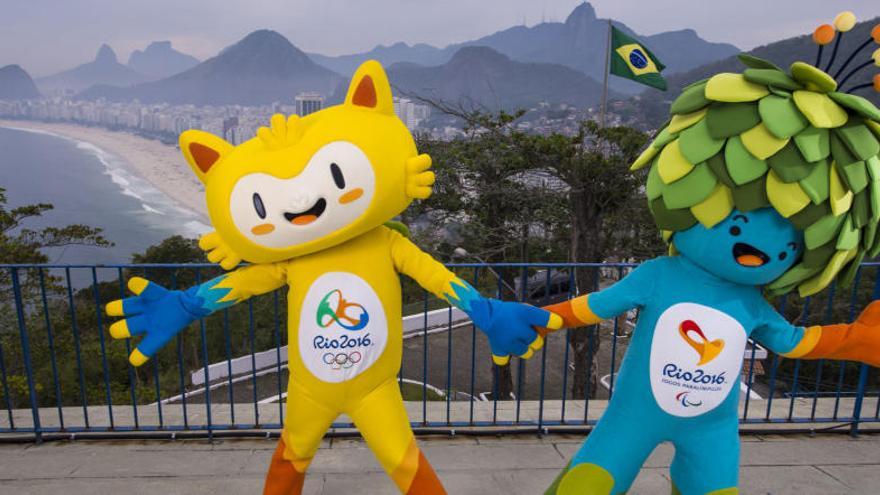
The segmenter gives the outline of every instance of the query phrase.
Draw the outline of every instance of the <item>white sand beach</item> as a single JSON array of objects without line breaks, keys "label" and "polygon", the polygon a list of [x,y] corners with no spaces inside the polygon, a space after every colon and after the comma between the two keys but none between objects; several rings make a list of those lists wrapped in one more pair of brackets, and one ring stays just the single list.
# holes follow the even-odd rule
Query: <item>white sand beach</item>
[{"label": "white sand beach", "polygon": [[81,126],[62,123],[48,123],[19,120],[0,120],[0,127],[27,129],[52,133],[90,143],[124,160],[131,168],[131,172],[147,181],[182,207],[194,212],[207,220],[207,214],[204,198],[204,188],[194,175],[180,152],[175,146],[165,145],[158,141],[145,138],[131,133],[110,131],[102,128]]}]

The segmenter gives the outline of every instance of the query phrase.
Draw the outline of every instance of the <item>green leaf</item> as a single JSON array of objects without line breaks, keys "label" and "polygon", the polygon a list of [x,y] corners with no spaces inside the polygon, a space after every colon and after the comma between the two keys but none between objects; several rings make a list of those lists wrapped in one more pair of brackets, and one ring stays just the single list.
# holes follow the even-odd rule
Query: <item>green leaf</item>
[{"label": "green leaf", "polygon": [[867,166],[870,177],[874,181],[880,180],[880,157],[875,156],[869,158],[865,161]]},{"label": "green leaf", "polygon": [[831,133],[830,142],[831,155],[834,161],[839,166],[837,167],[848,165],[855,162],[860,161],[860,159],[850,151],[848,147],[842,141],[837,133]]},{"label": "green leaf", "polygon": [[688,161],[695,164],[703,162],[720,151],[724,144],[725,140],[713,138],[710,134],[705,120],[702,120],[697,123],[682,131],[679,136],[679,143],[681,152]]},{"label": "green leaf", "polygon": [[746,184],[765,174],[768,168],[766,162],[755,157],[745,148],[739,136],[734,136],[728,140],[725,149],[725,161],[727,165],[728,173],[733,181],[738,185]]},{"label": "green leaf", "polygon": [[864,125],[860,123],[855,123],[851,121],[850,123],[833,131],[847,147],[849,151],[860,160],[865,160],[870,157],[876,156],[880,151],[880,144],[871,131]]},{"label": "green leaf", "polygon": [[736,136],[758,125],[761,121],[761,117],[759,113],[758,105],[751,103],[713,103],[709,108],[704,119],[709,128],[710,133],[715,139],[728,138],[732,136]]},{"label": "green leaf", "polygon": [[651,144],[652,147],[660,149],[666,146],[670,142],[676,139],[678,135],[669,131],[669,127],[665,126],[656,136]]},{"label": "green leaf", "polygon": [[823,218],[804,230],[804,238],[807,249],[814,249],[827,243],[836,238],[847,215],[832,216],[834,215]]},{"label": "green leaf", "polygon": [[834,242],[830,242],[812,249],[807,249],[803,256],[802,262],[805,266],[815,268],[821,269],[825,267],[830,259],[837,250]]},{"label": "green leaf", "polygon": [[695,205],[706,199],[713,191],[718,181],[706,163],[700,163],[686,176],[670,184],[667,184],[663,190],[663,196],[664,202],[667,208],[672,209],[687,208]]},{"label": "green leaf", "polygon": [[803,86],[789,76],[783,71],[778,69],[762,68],[750,68],[743,72],[744,77],[749,81],[753,83],[765,85],[792,91],[803,89]]},{"label": "green leaf", "polygon": [[771,62],[749,54],[743,53],[737,54],[737,57],[741,63],[752,69],[767,69],[779,71],[783,70]]},{"label": "green leaf", "polygon": [[737,187],[732,190],[736,209],[745,212],[771,206],[766,191],[766,175],[763,175],[759,178],[746,184]]},{"label": "green leaf", "polygon": [[804,130],[809,124],[805,117],[799,111],[791,98],[784,98],[774,95],[770,95],[759,100],[759,112],[762,120],[769,131],[777,137],[782,138],[786,138],[794,136]]},{"label": "green leaf", "polygon": [[675,114],[684,114],[693,112],[708,105],[711,102],[705,96],[705,90],[708,80],[701,83],[686,88],[672,104],[670,108],[670,113]]},{"label": "green leaf", "polygon": [[866,118],[871,119],[876,121],[880,121],[880,110],[870,101],[860,96],[847,93],[835,92],[831,92],[828,96],[841,105],[857,113]]},{"label": "green leaf", "polygon": [[772,290],[779,289],[783,287],[795,285],[809,278],[819,272],[823,268],[820,266],[808,266],[802,262],[788,269],[782,276],[781,276],[769,284],[768,288]]},{"label": "green leaf", "polygon": [[836,242],[836,248],[839,250],[849,250],[858,247],[860,238],[859,229],[854,226],[850,215],[845,215],[846,218],[841,229]]},{"label": "green leaf", "polygon": [[793,142],[789,141],[781,150],[767,159],[767,164],[773,169],[783,182],[788,183],[798,181],[807,177],[815,169],[815,165],[805,160]]},{"label": "green leaf", "polygon": [[649,208],[654,218],[657,225],[661,230],[682,231],[687,229],[697,223],[697,220],[688,208],[674,210],[670,210],[665,206],[662,197],[649,202]]},{"label": "green leaf", "polygon": [[838,168],[838,170],[842,172],[841,177],[843,179],[850,191],[857,194],[867,187],[868,183],[867,168],[866,170],[865,162],[859,161]]},{"label": "green leaf", "polygon": [[821,204],[811,204],[801,210],[788,218],[798,230],[803,230],[805,229],[827,215],[831,215],[832,212],[828,203],[823,203]]},{"label": "green leaf", "polygon": [[649,201],[658,198],[663,194],[663,190],[665,186],[659,175],[659,168],[657,165],[657,160],[654,160],[654,162],[651,166],[648,175],[646,183],[646,194]]},{"label": "green leaf", "polygon": [[712,171],[719,182],[732,189],[737,186],[728,173],[724,157],[724,153],[720,152],[708,159],[706,164]]},{"label": "green leaf", "polygon": [[859,251],[853,260],[851,260],[842,274],[838,273],[838,284],[842,287],[849,287],[860,269],[860,266],[865,257],[865,253],[863,251]]},{"label": "green leaf", "polygon": [[869,190],[866,189],[855,195],[850,215],[852,216],[854,228],[860,229],[869,223],[870,217]]},{"label": "green leaf", "polygon": [[829,165],[828,161],[823,159],[817,162],[808,176],[800,180],[800,185],[803,190],[810,198],[814,204],[819,204],[827,200],[829,195]]},{"label": "green leaf", "polygon": [[823,71],[813,66],[803,62],[795,62],[790,67],[790,71],[793,78],[797,81],[806,86],[808,90],[823,93],[836,90],[837,82],[829,75]]},{"label": "green leaf", "polygon": [[808,127],[794,137],[795,142],[805,159],[810,162],[815,162],[829,156],[830,152],[829,137],[829,133],[828,129]]}]

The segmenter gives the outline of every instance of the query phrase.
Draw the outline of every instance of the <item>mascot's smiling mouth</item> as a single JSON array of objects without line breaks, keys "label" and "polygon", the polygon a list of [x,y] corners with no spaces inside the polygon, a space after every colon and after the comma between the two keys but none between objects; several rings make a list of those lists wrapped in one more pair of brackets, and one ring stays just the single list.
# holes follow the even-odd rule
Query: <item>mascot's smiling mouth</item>
[{"label": "mascot's smiling mouth", "polygon": [[304,211],[296,213],[285,212],[284,216],[287,221],[293,224],[302,226],[307,225],[315,221],[322,215],[326,208],[327,203],[325,199],[321,198],[311,207]]},{"label": "mascot's smiling mouth", "polygon": [[737,263],[743,266],[750,267],[761,267],[769,261],[769,256],[755,247],[745,243],[736,243],[733,248],[733,256]]}]

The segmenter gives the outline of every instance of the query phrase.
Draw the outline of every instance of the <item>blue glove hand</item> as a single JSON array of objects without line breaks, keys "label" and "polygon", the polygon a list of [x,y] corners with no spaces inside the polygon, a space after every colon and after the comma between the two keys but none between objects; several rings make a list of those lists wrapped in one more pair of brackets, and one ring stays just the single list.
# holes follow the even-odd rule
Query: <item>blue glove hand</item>
[{"label": "blue glove hand", "polygon": [[192,322],[210,313],[202,308],[194,291],[170,291],[159,285],[139,277],[132,277],[128,283],[128,287],[136,296],[107,303],[106,311],[109,316],[124,316],[125,319],[115,321],[108,330],[113,338],[121,339],[139,335],[145,335],[129,356],[130,363],[136,367],[142,365],[172,338]]},{"label": "blue glove hand", "polygon": [[534,327],[544,327],[556,330],[562,326],[562,320],[559,316],[542,309],[527,304],[480,298],[470,302],[470,309],[468,313],[475,325],[481,329],[488,337],[493,360],[498,365],[508,364],[511,354],[527,359],[543,346],[544,340]]}]

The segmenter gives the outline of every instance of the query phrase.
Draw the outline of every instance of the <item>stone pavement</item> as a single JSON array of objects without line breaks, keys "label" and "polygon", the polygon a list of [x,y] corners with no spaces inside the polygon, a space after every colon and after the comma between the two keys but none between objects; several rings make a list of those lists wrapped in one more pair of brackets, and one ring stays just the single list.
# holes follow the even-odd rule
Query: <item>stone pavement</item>
[{"label": "stone pavement", "polygon": [[[0,493],[21,495],[62,493],[71,495],[136,494],[258,494],[276,440],[228,439],[211,443],[202,440],[84,441],[64,441],[41,444],[0,444]],[[743,437],[741,481],[742,494],[880,494],[880,435],[863,435],[856,439],[840,434],[825,434],[812,437],[801,435],[752,435]],[[451,494],[540,494],[569,457],[575,452],[583,438],[576,436],[551,435],[540,438],[530,435],[490,437],[439,437],[419,439],[424,450]],[[306,494],[393,494],[397,492],[361,440],[337,439],[325,440],[315,459],[306,486]],[[673,448],[664,444],[649,458],[630,494],[669,494],[667,470]]]}]

